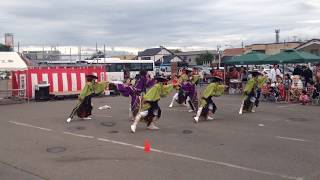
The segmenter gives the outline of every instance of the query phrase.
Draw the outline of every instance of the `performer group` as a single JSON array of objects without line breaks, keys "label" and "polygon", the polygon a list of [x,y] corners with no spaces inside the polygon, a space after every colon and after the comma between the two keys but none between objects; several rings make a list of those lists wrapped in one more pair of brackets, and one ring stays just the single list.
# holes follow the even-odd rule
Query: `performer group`
[{"label": "performer group", "polygon": [[[86,84],[79,96],[77,105],[72,111],[66,122],[71,122],[75,115],[83,119],[91,119],[92,108],[91,98],[97,96],[107,90],[115,90],[125,97],[130,97],[129,119],[132,123],[130,127],[130,132],[135,133],[139,122],[142,121],[146,123],[146,128],[152,130],[156,130],[160,129],[156,125],[161,116],[161,109],[159,105],[160,99],[168,95],[175,90],[175,92],[169,105],[171,109],[175,104],[179,104],[188,108],[188,112],[194,113],[193,120],[196,124],[201,120],[209,120],[214,118],[213,116],[217,110],[217,106],[214,102],[214,98],[224,94],[226,86],[222,83],[223,79],[217,76],[213,76],[210,80],[211,83],[207,85],[202,92],[198,101],[196,86],[199,81],[199,76],[196,68],[191,69],[183,69],[181,74],[168,79],[162,76],[150,77],[145,70],[141,70],[137,78],[135,79],[127,78],[124,83],[116,82],[97,82],[97,77],[93,75],[86,75]],[[254,112],[259,103],[260,89],[266,79],[260,73],[253,71],[251,73],[253,78],[249,80],[244,89],[243,99],[240,107],[239,114],[246,112]],[[112,108],[106,104],[105,106],[99,107],[99,109],[107,109]]]}]

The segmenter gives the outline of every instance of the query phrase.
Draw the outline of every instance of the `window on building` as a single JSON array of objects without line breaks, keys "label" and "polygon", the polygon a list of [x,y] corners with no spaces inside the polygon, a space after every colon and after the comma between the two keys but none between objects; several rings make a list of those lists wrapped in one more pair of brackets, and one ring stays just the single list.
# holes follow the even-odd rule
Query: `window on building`
[{"label": "window on building", "polygon": [[140,58],[143,60],[151,60],[151,57],[144,57]]},{"label": "window on building", "polygon": [[309,52],[316,55],[320,55],[319,50],[317,49],[313,49]]}]

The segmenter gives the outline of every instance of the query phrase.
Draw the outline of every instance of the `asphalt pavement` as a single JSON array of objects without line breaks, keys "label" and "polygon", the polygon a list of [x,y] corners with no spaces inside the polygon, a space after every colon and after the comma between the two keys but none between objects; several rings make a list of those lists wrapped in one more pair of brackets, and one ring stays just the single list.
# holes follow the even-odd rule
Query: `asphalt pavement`
[{"label": "asphalt pavement", "polygon": [[[130,133],[130,122],[128,117],[129,99],[122,96],[98,98],[93,99],[94,108],[92,120],[75,120],[68,124],[66,120],[77,100],[71,100],[44,102],[32,102],[28,104],[0,105],[0,179],[19,179],[23,180],[36,179],[101,180],[165,180],[169,179],[180,180],[274,180],[320,180],[320,106],[305,106],[298,104],[293,104],[262,102],[256,113],[238,115],[241,97],[228,95],[214,99],[218,107],[214,120],[200,122],[195,124],[192,117],[195,113],[188,113],[186,107],[176,105],[172,108],[168,108],[171,97],[163,98],[160,103],[162,110],[162,116],[157,124],[161,129],[156,131],[147,130],[144,123],[139,124],[136,133]],[[143,151],[145,140],[149,140],[152,150],[148,153]],[[107,105],[113,106],[111,110],[97,110],[98,106]]]}]

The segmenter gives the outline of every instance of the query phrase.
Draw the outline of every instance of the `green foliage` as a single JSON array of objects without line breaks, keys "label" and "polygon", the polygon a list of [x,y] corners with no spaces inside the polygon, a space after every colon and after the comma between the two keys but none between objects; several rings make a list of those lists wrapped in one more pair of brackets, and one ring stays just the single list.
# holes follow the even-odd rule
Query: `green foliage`
[{"label": "green foliage", "polygon": [[206,53],[198,55],[200,56],[196,58],[196,61],[197,65],[202,65],[206,63],[212,63],[213,59],[214,59],[214,55],[207,51]]}]

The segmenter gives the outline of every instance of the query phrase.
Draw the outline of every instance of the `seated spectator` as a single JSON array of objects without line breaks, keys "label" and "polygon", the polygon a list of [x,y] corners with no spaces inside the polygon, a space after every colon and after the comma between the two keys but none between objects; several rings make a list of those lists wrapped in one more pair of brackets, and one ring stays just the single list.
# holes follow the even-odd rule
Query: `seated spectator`
[{"label": "seated spectator", "polygon": [[283,82],[280,82],[277,86],[277,87],[279,94],[279,99],[277,100],[282,100],[282,101],[286,100],[286,90],[284,85]]},{"label": "seated spectator", "polygon": [[285,93],[286,101],[289,102],[290,96],[290,95],[289,91],[292,84],[292,81],[289,74],[285,74],[283,82],[285,90]]},{"label": "seated spectator", "polygon": [[320,81],[316,81],[318,82],[314,85],[315,90],[314,90],[312,95],[312,99],[316,99],[319,98],[320,94]]},{"label": "seated spectator", "polygon": [[306,90],[302,90],[302,92],[299,98],[300,103],[302,103],[302,105],[305,105],[309,103],[310,101],[310,99],[308,95]]},{"label": "seated spectator", "polygon": [[315,86],[314,82],[312,81],[308,82],[307,85],[306,90],[309,97],[311,97],[316,89]]},{"label": "seated spectator", "polygon": [[300,96],[303,89],[303,84],[301,80],[299,75],[294,75],[292,79],[292,83],[290,93],[290,100],[296,102],[298,101]]},{"label": "seated spectator", "polygon": [[263,85],[261,89],[262,97],[263,95],[264,99],[266,99],[271,96],[270,95],[271,84],[269,81]]}]

